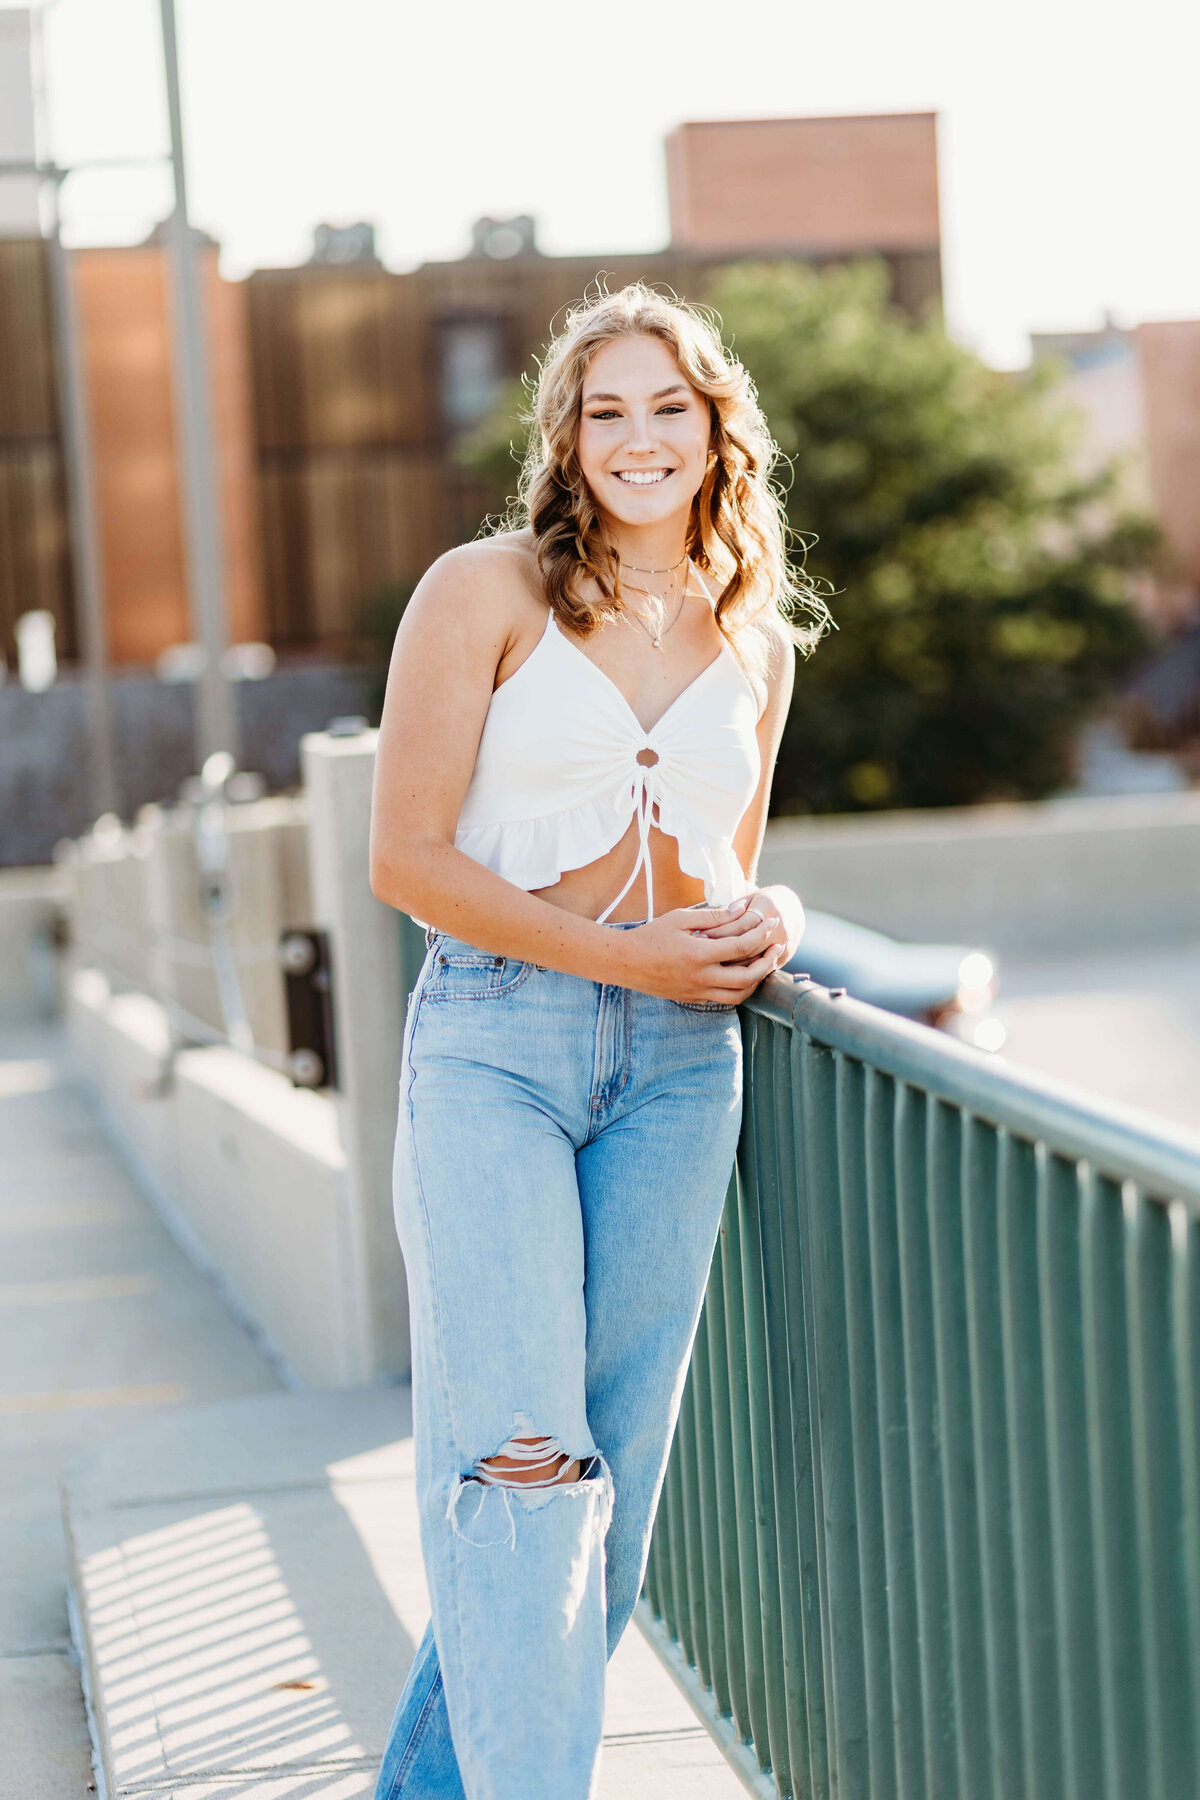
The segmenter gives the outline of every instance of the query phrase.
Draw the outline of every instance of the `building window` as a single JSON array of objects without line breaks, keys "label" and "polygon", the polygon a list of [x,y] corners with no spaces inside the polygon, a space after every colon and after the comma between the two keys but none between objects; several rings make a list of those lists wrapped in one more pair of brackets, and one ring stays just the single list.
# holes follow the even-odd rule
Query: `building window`
[{"label": "building window", "polygon": [[494,318],[448,320],[442,326],[441,407],[444,424],[452,434],[471,428],[485,416],[495,401],[504,376],[505,348],[502,322]]}]

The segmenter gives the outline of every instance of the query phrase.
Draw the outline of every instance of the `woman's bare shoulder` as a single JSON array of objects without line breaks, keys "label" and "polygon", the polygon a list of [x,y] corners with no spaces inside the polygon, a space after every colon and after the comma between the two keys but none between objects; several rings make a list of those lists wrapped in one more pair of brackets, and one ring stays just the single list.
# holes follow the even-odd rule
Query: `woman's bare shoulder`
[{"label": "woman's bare shoulder", "polygon": [[449,615],[468,631],[478,626],[498,641],[521,629],[532,616],[544,615],[545,607],[531,533],[510,531],[460,545],[440,555],[422,577],[405,612],[416,622],[428,622],[433,614],[444,621]]},{"label": "woman's bare shoulder", "polygon": [[770,648],[769,658],[771,672],[775,680],[790,683],[794,674],[796,655],[796,642],[793,630],[788,621],[776,607],[771,607],[763,618]]},{"label": "woman's bare shoulder", "polygon": [[518,581],[527,585],[537,581],[537,562],[531,535],[528,531],[498,533],[460,545],[443,553],[430,567],[425,580],[434,577],[439,583],[454,582],[468,584],[482,580]]},{"label": "woman's bare shoulder", "polygon": [[760,721],[769,721],[786,712],[791,697],[795,668],[795,643],[786,621],[775,606],[763,609],[754,622],[764,644],[764,653],[756,681],[760,704]]}]

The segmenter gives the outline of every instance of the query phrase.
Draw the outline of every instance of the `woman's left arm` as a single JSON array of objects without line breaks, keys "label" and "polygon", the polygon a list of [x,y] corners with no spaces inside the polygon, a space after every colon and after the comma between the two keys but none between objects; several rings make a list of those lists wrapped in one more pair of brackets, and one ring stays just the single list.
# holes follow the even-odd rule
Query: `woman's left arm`
[{"label": "woman's left arm", "polygon": [[[757,865],[765,832],[772,779],[792,693],[795,665],[795,647],[780,622],[780,628],[772,633],[772,648],[766,672],[767,700],[757,726],[762,771],[756,792],[734,835],[734,849],[750,883],[756,883]],[[754,887],[749,909],[758,909],[769,923],[773,921],[781,949],[780,964],[793,954],[804,932],[804,911],[799,897],[787,886]]]}]

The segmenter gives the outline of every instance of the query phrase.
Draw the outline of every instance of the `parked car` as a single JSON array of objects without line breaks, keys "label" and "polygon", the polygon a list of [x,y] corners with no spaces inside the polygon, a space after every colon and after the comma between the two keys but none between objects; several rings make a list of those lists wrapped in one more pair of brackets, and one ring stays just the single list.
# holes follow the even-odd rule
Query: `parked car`
[{"label": "parked car", "polygon": [[806,911],[806,931],[797,951],[784,967],[789,974],[806,974],[823,987],[843,988],[852,996],[895,1013],[949,1031],[979,1048],[995,1052],[1003,1046],[1004,1026],[989,1010],[997,990],[997,972],[993,959],[981,949],[960,945],[906,943],[842,918],[817,911]]}]

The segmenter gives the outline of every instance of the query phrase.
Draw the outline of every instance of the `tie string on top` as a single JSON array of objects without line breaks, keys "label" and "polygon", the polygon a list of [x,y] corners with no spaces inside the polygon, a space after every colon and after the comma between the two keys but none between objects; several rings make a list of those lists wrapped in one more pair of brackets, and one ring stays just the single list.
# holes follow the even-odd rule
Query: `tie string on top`
[{"label": "tie string on top", "polygon": [[647,899],[647,921],[654,918],[653,878],[650,851],[650,831],[654,823],[654,809],[658,802],[656,774],[658,755],[647,747],[639,755],[648,753],[655,758],[652,764],[644,764],[638,759],[630,786],[630,794],[638,824],[638,853],[632,870],[624,886],[598,919],[597,923],[604,923],[630,891],[639,873],[645,871]]}]

